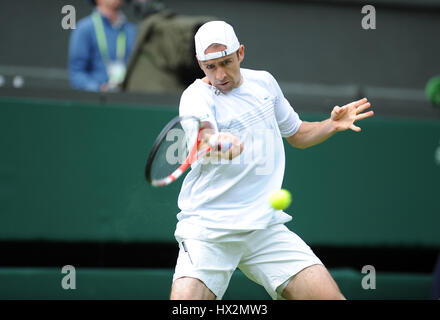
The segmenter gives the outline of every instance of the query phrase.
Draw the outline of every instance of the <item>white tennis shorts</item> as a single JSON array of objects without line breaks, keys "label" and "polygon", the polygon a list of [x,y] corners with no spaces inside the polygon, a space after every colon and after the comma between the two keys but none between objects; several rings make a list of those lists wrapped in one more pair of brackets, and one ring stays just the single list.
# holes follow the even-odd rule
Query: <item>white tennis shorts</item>
[{"label": "white tennis shorts", "polygon": [[173,282],[177,279],[183,277],[190,277],[199,279],[215,294],[217,299],[222,299],[233,273],[237,267],[249,278],[264,287],[272,299],[282,299],[281,294],[292,276],[309,266],[322,263],[307,244],[297,235],[291,231],[283,224],[272,225],[266,229],[249,231],[236,231],[205,228],[186,223],[179,222],[175,233],[180,249],[173,278]]}]

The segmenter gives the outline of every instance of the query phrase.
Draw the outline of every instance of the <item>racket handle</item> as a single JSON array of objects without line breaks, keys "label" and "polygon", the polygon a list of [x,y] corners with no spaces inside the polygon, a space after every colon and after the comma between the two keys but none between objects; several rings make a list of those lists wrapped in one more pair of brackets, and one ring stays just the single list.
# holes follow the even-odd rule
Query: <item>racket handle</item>
[{"label": "racket handle", "polygon": [[224,143],[219,143],[217,146],[218,150],[223,151],[221,152],[229,150],[232,146],[232,142],[222,142]]},{"label": "racket handle", "polygon": [[221,151],[223,152],[229,150],[232,146],[232,142],[228,141],[222,142],[218,142],[219,133],[215,133],[217,134],[213,134],[209,139],[208,143],[211,147]]}]

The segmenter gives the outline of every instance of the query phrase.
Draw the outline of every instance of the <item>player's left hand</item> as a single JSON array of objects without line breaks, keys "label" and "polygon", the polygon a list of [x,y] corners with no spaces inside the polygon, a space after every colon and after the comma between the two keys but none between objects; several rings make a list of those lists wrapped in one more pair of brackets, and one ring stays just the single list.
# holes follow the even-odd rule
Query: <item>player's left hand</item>
[{"label": "player's left hand", "polygon": [[374,115],[374,111],[363,112],[371,106],[366,97],[357,101],[352,102],[341,107],[337,106],[334,107],[331,113],[331,120],[336,131],[344,131],[350,129],[356,132],[360,132],[362,129],[354,124],[357,121],[370,117]]}]

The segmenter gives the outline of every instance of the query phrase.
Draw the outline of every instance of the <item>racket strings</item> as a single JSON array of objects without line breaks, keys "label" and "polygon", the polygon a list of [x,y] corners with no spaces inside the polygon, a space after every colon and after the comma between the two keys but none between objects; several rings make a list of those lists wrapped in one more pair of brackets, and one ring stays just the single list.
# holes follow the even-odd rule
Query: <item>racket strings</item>
[{"label": "racket strings", "polygon": [[151,166],[151,172],[150,172],[152,180],[160,180],[165,178],[177,170],[187,159],[191,150],[196,152],[198,143],[199,133],[199,124],[197,120],[192,118],[186,119],[184,118],[171,127],[163,138],[157,150]]}]

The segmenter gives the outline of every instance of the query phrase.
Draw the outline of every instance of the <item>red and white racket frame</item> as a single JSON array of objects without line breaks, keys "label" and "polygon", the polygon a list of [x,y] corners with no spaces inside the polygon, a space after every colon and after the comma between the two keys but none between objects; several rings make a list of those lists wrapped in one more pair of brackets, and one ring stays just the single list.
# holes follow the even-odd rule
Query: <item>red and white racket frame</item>
[{"label": "red and white racket frame", "polygon": [[[199,151],[201,140],[201,132],[203,129],[200,120],[195,117],[176,117],[167,124],[156,139],[148,158],[145,173],[146,179],[154,186],[167,186],[176,180],[197,160],[201,158],[211,151],[211,150],[224,149],[228,150],[233,144],[229,142],[223,143],[220,147],[217,143],[218,134],[213,135],[212,139],[210,139],[208,146]],[[151,166],[158,149],[163,140],[171,129],[175,124],[188,118],[192,118],[198,122],[199,126],[196,143],[192,147],[187,157],[177,169],[166,177],[159,179],[151,179]]]}]

